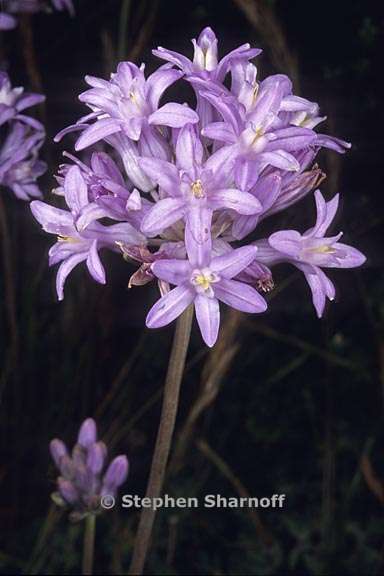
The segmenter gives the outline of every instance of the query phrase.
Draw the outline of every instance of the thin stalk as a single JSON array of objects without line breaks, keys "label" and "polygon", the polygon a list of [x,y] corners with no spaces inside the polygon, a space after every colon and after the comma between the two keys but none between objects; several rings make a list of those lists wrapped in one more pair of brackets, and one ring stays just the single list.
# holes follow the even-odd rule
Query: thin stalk
[{"label": "thin stalk", "polygon": [[[190,337],[193,314],[193,307],[191,306],[178,318],[168,368],[165,384],[161,416],[151,468],[146,494],[146,498],[155,498],[161,495],[163,486],[166,467],[168,460],[178,407],[180,389]],[[138,576],[142,575],[149,548],[151,535],[155,519],[156,511],[151,508],[142,508],[129,574]]]},{"label": "thin stalk", "polygon": [[15,296],[16,292],[15,285],[15,277],[12,258],[13,251],[9,228],[8,227],[7,216],[3,199],[1,195],[2,190],[0,190],[0,237],[2,246],[2,250],[4,273],[4,285],[6,308],[8,319],[11,342],[11,351],[12,361],[16,364],[18,359],[19,339],[16,304]]},{"label": "thin stalk", "polygon": [[27,71],[31,85],[34,91],[40,93],[44,93],[40,68],[36,54],[33,30],[31,15],[29,14],[21,14],[19,20],[19,30],[22,40],[22,48]]},{"label": "thin stalk", "polygon": [[131,4],[130,0],[122,0],[119,22],[119,29],[118,52],[118,61],[124,60],[126,56],[127,48],[128,24],[129,19],[130,5]]},{"label": "thin stalk", "polygon": [[92,575],[93,571],[94,549],[95,537],[96,517],[94,514],[90,514],[86,517],[85,521],[84,544],[83,551],[82,574],[88,576]]}]

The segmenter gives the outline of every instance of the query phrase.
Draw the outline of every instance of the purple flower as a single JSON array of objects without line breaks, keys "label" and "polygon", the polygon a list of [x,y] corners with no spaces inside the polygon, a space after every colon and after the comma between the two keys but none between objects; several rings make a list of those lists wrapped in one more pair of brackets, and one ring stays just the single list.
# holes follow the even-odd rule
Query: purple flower
[{"label": "purple flower", "polygon": [[15,18],[9,14],[4,12],[0,12],[0,30],[4,31],[14,29],[17,24],[17,22]]},{"label": "purple flower", "polygon": [[45,137],[44,132],[31,130],[24,124],[20,122],[14,122],[12,125],[0,149],[0,185],[10,188],[17,198],[28,201],[32,198],[38,198],[42,196],[39,188],[36,183],[36,179],[46,171],[46,164],[38,159],[38,154]]},{"label": "purple flower", "polygon": [[[204,136],[230,147],[236,159],[235,170],[236,184],[246,191],[253,186],[258,177],[268,165],[286,171],[300,171],[300,164],[295,156],[313,147],[329,147],[339,152],[343,152],[351,145],[343,141],[313,132],[313,127],[324,118],[317,117],[318,105],[304,99],[292,96],[292,84],[286,75],[276,75],[268,77],[259,84],[255,80],[255,71],[253,82],[245,81],[247,95],[244,95],[244,81],[242,87],[240,80],[234,76],[233,87],[234,93],[217,83],[196,77],[190,79],[203,98],[207,99],[222,117],[222,121],[210,123],[201,130]],[[312,115],[316,116],[316,121],[298,122],[290,109],[301,110],[305,117]],[[233,74],[237,73],[235,66]]]},{"label": "purple flower", "polygon": [[[99,282],[105,282],[105,273],[97,252],[102,246],[118,252],[129,262],[139,265],[130,277],[129,286],[143,286],[156,278],[161,297],[147,315],[147,326],[154,328],[168,324],[193,303],[203,339],[210,346],[214,346],[219,330],[219,300],[240,311],[264,312],[266,305],[262,295],[275,288],[271,267],[286,260],[303,271],[311,287],[318,315],[322,313],[326,297],[334,297],[334,287],[321,269],[325,267],[353,267],[364,263],[361,253],[339,242],[340,236],[325,238],[325,232],[333,217],[337,200],[325,203],[319,191],[315,193],[319,220],[314,228],[302,234],[273,227],[269,238],[259,239],[259,223],[295,204],[300,211],[299,201],[319,186],[325,176],[315,161],[320,148],[327,147],[341,153],[351,147],[347,142],[317,132],[317,127],[324,119],[317,103],[295,95],[289,78],[279,73],[260,80],[255,64],[249,61],[261,51],[244,44],[219,60],[217,39],[211,28],[205,28],[194,42],[194,59],[160,47],[153,53],[167,62],[146,79],[143,68],[129,62],[122,62],[108,80],[86,76],[89,89],[79,97],[90,109],[90,113],[59,134],[57,139],[70,132],[80,132],[76,144],[78,152],[100,142],[104,151],[92,153],[89,166],[71,154],[64,155],[72,161],[59,167],[57,194],[64,196],[70,211],[61,210],[40,202],[32,202],[32,211],[45,230],[60,237],[50,251],[50,264],[61,262],[57,279],[58,295],[62,298],[65,278],[76,264],[85,260],[92,275]],[[196,97],[195,109],[179,102],[160,102],[165,90],[174,83],[186,81],[193,87]],[[95,449],[91,469],[98,469],[101,456],[100,450]],[[116,224],[106,226],[105,218]]]},{"label": "purple flower", "polygon": [[[86,81],[92,87],[78,97],[91,108],[92,113],[59,134],[56,139],[60,139],[65,133],[75,130],[83,130],[76,143],[76,150],[81,150],[101,140],[119,134],[119,139],[111,138],[110,143],[121,153],[128,177],[137,186],[148,190],[153,186],[141,173],[136,160],[139,155],[159,157],[165,159],[170,158],[171,151],[167,141],[159,127],[179,128],[188,123],[196,123],[199,119],[198,115],[186,105],[175,103],[167,103],[159,108],[159,102],[165,90],[182,76],[181,72],[171,69],[169,65],[165,65],[145,79],[144,66],[139,67],[129,62],[119,63],[117,72],[112,74],[109,82],[98,78],[87,76]],[[95,121],[91,124],[87,124],[91,120]]]},{"label": "purple flower", "polygon": [[212,214],[215,210],[229,209],[241,214],[251,215],[261,211],[261,205],[257,198],[250,194],[231,187],[225,164],[217,164],[215,155],[212,155],[206,163],[203,162],[203,146],[200,140],[196,135],[194,127],[189,124],[180,131],[175,148],[176,160],[175,165],[161,160],[142,158],[140,165],[151,179],[156,182],[167,196],[159,199],[143,220],[141,229],[147,236],[155,236],[179,220],[184,218],[196,241],[200,243],[208,241],[210,235],[210,225]]},{"label": "purple flower", "polygon": [[160,279],[176,286],[153,306],[147,315],[146,324],[149,328],[157,328],[167,325],[180,315],[190,304],[194,304],[197,319],[203,339],[207,345],[211,347],[215,344],[218,335],[220,320],[219,300],[236,309],[251,313],[260,313],[266,310],[267,304],[261,295],[253,288],[234,279],[238,274],[251,264],[255,258],[257,251],[254,246],[247,246],[233,250],[229,253],[212,258],[209,250],[205,248],[201,249],[191,238],[187,246],[188,260],[159,260],[152,264],[152,272]]},{"label": "purple flower", "polygon": [[[127,245],[120,243],[119,245],[123,253],[125,259],[128,261],[140,262],[141,266],[129,279],[128,288],[135,286],[142,286],[152,281],[155,277],[150,266],[157,260],[174,258],[181,259],[185,259],[186,253],[184,242],[164,242],[156,252],[151,252],[145,245],[137,246]],[[158,284],[160,292],[163,295],[169,291],[169,283],[163,281],[159,279]]]},{"label": "purple flower", "polygon": [[[77,165],[88,188],[88,202],[84,204],[77,215],[76,226],[79,231],[85,230],[91,222],[101,218],[110,218],[114,220],[125,220],[139,229],[144,215],[150,208],[150,202],[146,199],[141,197],[139,191],[125,181],[117,165],[108,154],[101,152],[94,152],[91,157],[90,167],[70,154],[64,152],[64,156],[72,160]],[[59,167],[59,174],[56,178],[59,184],[63,183],[65,177],[72,165],[64,164]],[[64,195],[64,190],[61,186],[54,191],[60,195]]]},{"label": "purple flower", "polygon": [[[218,60],[218,41],[214,32],[210,27],[206,27],[200,34],[197,40],[193,39],[194,52],[193,61],[181,54],[158,46],[158,50],[153,50],[153,54],[164,60],[165,60],[178,67],[185,75],[187,80],[195,76],[211,80],[218,83],[222,83],[232,63],[246,63],[261,53],[260,49],[251,48],[249,44],[245,44],[232,51],[223,57],[221,61]],[[199,116],[201,127],[213,121],[215,114],[214,109],[210,103],[199,95],[199,90],[195,89],[197,100],[197,105],[196,110]]]},{"label": "purple flower", "polygon": [[262,82],[258,91],[256,102],[250,112],[246,113],[244,107],[235,96],[222,87],[218,90],[212,83],[199,81],[200,94],[210,102],[222,116],[223,122],[215,122],[206,126],[202,131],[203,135],[213,140],[217,140],[230,147],[236,157],[235,174],[235,181],[242,189],[247,190],[256,182],[258,177],[268,165],[286,171],[300,171],[300,166],[293,153],[307,148],[315,143],[317,136],[313,130],[287,124],[279,117],[280,108],[283,97],[291,91],[291,83],[285,75],[275,75],[268,78]]},{"label": "purple flower", "polygon": [[22,87],[13,88],[8,76],[5,72],[0,71],[0,185],[11,189],[18,199],[28,200],[42,195],[36,183],[37,178],[45,172],[46,164],[37,158],[45,137],[45,133],[42,124],[35,119],[23,113],[28,108],[44,101],[44,96],[25,93]]},{"label": "purple flower", "polygon": [[43,127],[40,122],[31,117],[21,113],[25,110],[42,102],[45,100],[45,96],[31,93],[25,93],[24,88],[20,87],[12,88],[8,75],[4,72],[0,70],[0,126],[11,120],[18,120],[23,122],[38,130],[43,130]]},{"label": "purple flower", "polygon": [[97,513],[101,511],[100,504],[101,497],[106,495],[115,496],[120,486],[125,482],[128,475],[129,464],[126,456],[121,455],[114,458],[110,464],[106,467],[107,455],[107,446],[102,442],[97,440],[96,422],[89,417],[82,424],[77,441],[70,455],[64,443],[58,439],[52,440],[50,444],[50,452],[56,466],[60,472],[57,482],[58,492],[52,495],[55,502],[62,506],[70,506],[73,510],[70,516],[75,520],[80,520],[90,513]]},{"label": "purple flower", "polygon": [[182,70],[184,74],[189,75],[200,73],[204,76],[222,82],[232,61],[241,61],[248,60],[255,57],[261,53],[260,49],[251,48],[249,44],[245,44],[227,54],[219,63],[218,60],[218,41],[214,32],[210,27],[206,27],[200,34],[197,40],[193,38],[194,53],[193,62],[182,54],[160,47],[153,51],[154,55],[175,65]]},{"label": "purple flower", "polygon": [[94,222],[80,233],[76,227],[75,222],[82,209],[88,204],[88,188],[78,166],[73,166],[66,175],[64,182],[65,199],[70,211],[60,209],[39,201],[31,202],[31,211],[46,232],[56,235],[58,239],[49,252],[49,266],[61,262],[57,273],[56,288],[59,300],[64,299],[64,285],[67,277],[74,267],[81,262],[86,261],[89,272],[96,281],[103,284],[106,282],[105,271],[98,253],[100,249],[107,248],[118,252],[118,243],[137,244],[145,242],[145,238],[128,222],[107,226]]},{"label": "purple flower", "polygon": [[342,233],[329,237],[324,236],[333,220],[337,210],[340,195],[335,196],[331,201],[326,202],[318,189],[315,193],[317,212],[317,218],[315,226],[302,234],[294,230],[287,230],[275,232],[269,237],[268,242],[273,252],[268,255],[268,249],[261,254],[260,245],[258,257],[266,264],[270,264],[287,261],[293,264],[303,272],[312,292],[313,301],[318,317],[322,316],[324,310],[326,299],[333,300],[335,296],[335,289],[333,284],[323,272],[321,268],[354,268],[362,265],[366,259],[364,255],[355,248],[339,242]]},{"label": "purple flower", "polygon": [[271,215],[284,210],[301,199],[320,184],[326,176],[315,164],[309,171],[305,170],[317,152],[310,150],[296,157],[300,165],[300,173],[285,172],[269,169],[265,170],[257,182],[249,191],[253,195],[261,202],[262,209],[259,214],[251,216],[238,216],[234,221],[232,231],[234,238],[241,240],[254,231],[259,221],[260,221]]},{"label": "purple flower", "polygon": [[[0,4],[1,11],[0,14],[0,30],[9,30],[15,28],[17,24],[17,20],[14,15],[21,13],[36,13],[44,10],[49,11],[49,3],[45,0],[3,0]],[[72,0],[52,0],[52,6],[58,11],[67,10],[72,15],[74,15],[74,9]]]}]

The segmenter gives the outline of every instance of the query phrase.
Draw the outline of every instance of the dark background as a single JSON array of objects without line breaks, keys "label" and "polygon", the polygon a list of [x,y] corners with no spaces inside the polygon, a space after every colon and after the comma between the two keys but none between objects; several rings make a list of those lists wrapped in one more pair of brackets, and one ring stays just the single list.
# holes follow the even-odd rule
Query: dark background
[{"label": "dark background", "polygon": [[[353,142],[353,150],[341,158],[335,153],[322,153],[318,160],[328,177],[321,187],[328,199],[340,191],[343,197],[335,229],[345,232],[345,240],[362,250],[369,259],[362,270],[330,272],[337,286],[337,298],[320,321],[316,318],[305,279],[290,266],[276,269],[276,285],[267,314],[256,317],[226,312],[218,345],[209,352],[194,329],[166,490],[170,495],[203,497],[207,494],[267,496],[286,493],[284,510],[168,510],[158,515],[148,574],[381,574],[384,568],[384,401],[383,152],[382,75],[384,10],[380,0],[267,1],[249,0],[219,1],[131,0],[128,20],[121,22],[121,0],[75,0],[76,18],[58,13],[21,18],[18,29],[1,35],[1,60],[6,63],[14,85],[24,85],[47,94],[47,104],[38,111],[49,132],[43,153],[50,167],[41,185],[48,199],[63,149],[72,150],[71,137],[54,146],[52,136],[86,112],[76,97],[85,88],[84,74],[108,76],[121,58],[147,62],[149,71],[158,63],[150,51],[159,44],[192,55],[190,40],[209,24],[219,36],[221,54],[247,41],[265,50],[257,62],[260,77],[278,71],[290,74],[300,95],[319,102],[327,117],[326,131]],[[113,454],[127,453],[132,468],[123,492],[144,494],[158,421],[162,387],[173,328],[150,332],[144,328],[145,315],[157,296],[154,285],[127,291],[127,282],[134,269],[113,253],[103,255],[109,282],[104,288],[93,281],[83,266],[76,269],[67,283],[65,301],[59,304],[54,291],[54,271],[47,268],[47,253],[53,239],[42,233],[26,205],[3,191],[0,332],[1,453],[0,468],[0,569],[2,573],[78,574],[80,564],[82,525],[74,525],[49,502],[56,474],[49,457],[48,444],[55,435],[73,444],[81,421],[92,414]],[[97,520],[96,573],[123,573],[127,570],[139,513],[116,509]],[[266,225],[265,234],[284,226],[306,230],[314,218],[313,198],[309,198]],[[11,277],[5,274],[6,261],[14,268]],[[9,244],[4,239],[4,210]]]}]

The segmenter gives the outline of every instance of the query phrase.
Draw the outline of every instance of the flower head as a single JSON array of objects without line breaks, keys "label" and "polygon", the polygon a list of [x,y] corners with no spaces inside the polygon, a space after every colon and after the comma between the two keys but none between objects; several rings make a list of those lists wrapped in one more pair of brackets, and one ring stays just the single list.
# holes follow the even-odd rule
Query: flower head
[{"label": "flower head", "polygon": [[191,239],[187,245],[188,260],[159,260],[152,264],[152,272],[159,278],[176,286],[156,303],[149,312],[146,321],[147,326],[151,328],[161,327],[170,323],[182,313],[189,305],[194,304],[197,319],[203,339],[208,346],[213,346],[217,339],[220,321],[219,300],[235,309],[251,313],[260,313],[266,310],[267,304],[261,295],[253,288],[236,280],[236,276],[250,265],[256,256],[257,250],[254,246],[247,246],[232,250],[228,253],[212,258],[209,250],[200,250],[197,244]]},{"label": "flower head", "polygon": [[11,120],[16,120],[21,121],[38,130],[44,130],[40,122],[33,118],[24,114],[24,111],[29,108],[44,101],[45,97],[42,95],[31,93],[25,93],[23,87],[12,87],[9,77],[5,72],[0,71],[0,126]]},{"label": "flower head", "polygon": [[46,232],[56,235],[57,241],[51,248],[49,252],[49,266],[61,263],[57,274],[56,287],[59,300],[64,298],[64,285],[67,277],[74,267],[85,260],[92,278],[103,285],[106,281],[105,271],[99,256],[99,249],[106,248],[115,251],[119,251],[118,242],[133,244],[143,243],[146,239],[128,222],[105,226],[95,221],[84,230],[80,232],[76,226],[76,221],[84,207],[89,204],[89,195],[87,185],[78,167],[73,165],[66,175],[64,181],[64,189],[65,199],[69,210],[62,210],[40,201],[31,202],[31,211]]},{"label": "flower head", "polygon": [[119,487],[127,480],[129,466],[126,456],[120,455],[113,459],[111,463],[107,466],[107,448],[105,444],[97,439],[96,422],[89,417],[81,425],[76,444],[70,453],[64,443],[58,439],[52,440],[50,444],[50,452],[56,466],[60,473],[57,482],[58,491],[51,496],[59,506],[69,506],[72,510],[71,516],[73,520],[79,520],[88,514],[101,512],[100,501],[103,496],[115,496]]},{"label": "flower head", "polygon": [[46,164],[39,160],[39,152],[45,138],[44,128],[39,121],[23,112],[29,108],[44,101],[44,96],[30,93],[25,93],[22,87],[12,87],[8,74],[0,71],[0,186],[11,189],[17,198],[25,200],[42,196],[36,181],[46,170]]},{"label": "flower head", "polygon": [[31,131],[27,126],[20,122],[14,122],[0,149],[0,185],[10,188],[17,198],[24,200],[28,200],[41,197],[41,193],[39,188],[36,183],[36,179],[46,171],[46,164],[38,159],[38,154],[45,137],[44,133],[40,131]]},{"label": "flower head", "polygon": [[[103,141],[105,151],[92,153],[90,167],[66,152],[72,163],[60,167],[58,193],[64,196],[69,212],[38,202],[32,202],[32,211],[45,230],[60,237],[50,252],[50,263],[61,262],[58,275],[58,294],[62,299],[64,278],[78,262],[85,260],[92,275],[98,282],[105,282],[105,273],[98,256],[98,248],[105,247],[120,252],[126,260],[140,265],[130,278],[129,286],[142,286],[156,278],[161,296],[148,313],[146,323],[149,328],[158,328],[171,322],[193,304],[203,338],[208,346],[213,346],[218,336],[220,317],[219,301],[233,308],[250,313],[261,313],[268,307],[262,295],[274,289],[273,267],[283,261],[290,262],[303,271],[312,291],[317,312],[321,316],[326,297],[333,298],[335,289],[323,271],[324,267],[354,267],[363,263],[364,258],[360,252],[339,242],[340,236],[324,236],[336,210],[337,198],[326,203],[319,191],[315,192],[318,214],[316,226],[304,233],[276,228],[274,219],[269,236],[259,239],[260,221],[266,228],[269,217],[294,205],[299,209],[299,201],[318,187],[326,176],[315,162],[318,151],[324,147],[343,153],[350,147],[349,143],[318,132],[318,126],[324,119],[317,103],[295,95],[291,81],[286,75],[276,74],[263,79],[252,60],[261,51],[244,44],[220,59],[217,38],[211,28],[205,28],[193,43],[194,53],[192,58],[161,47],[153,53],[167,62],[146,78],[143,66],[122,62],[108,80],[86,76],[89,89],[79,96],[91,112],[58,135],[57,140],[69,132],[79,132],[75,147],[79,151]],[[190,83],[196,95],[196,106],[166,100],[168,86],[185,81]]]},{"label": "flower head", "polygon": [[326,299],[333,300],[335,296],[335,289],[331,281],[323,272],[321,268],[352,268],[361,266],[366,260],[365,256],[358,250],[339,241],[342,236],[342,232],[334,236],[326,237],[325,234],[332,222],[336,213],[339,201],[339,194],[327,203],[318,189],[315,194],[317,213],[316,225],[302,234],[294,230],[284,230],[273,233],[267,240],[273,254],[264,253],[263,262],[270,264],[286,261],[292,263],[303,272],[312,292],[313,302],[317,313],[320,318],[324,310]]}]

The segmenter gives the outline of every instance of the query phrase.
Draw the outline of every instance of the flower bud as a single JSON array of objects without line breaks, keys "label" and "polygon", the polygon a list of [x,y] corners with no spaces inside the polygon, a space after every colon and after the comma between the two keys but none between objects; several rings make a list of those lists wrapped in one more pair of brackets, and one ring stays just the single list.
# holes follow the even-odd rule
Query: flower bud
[{"label": "flower bud", "polygon": [[95,443],[97,439],[97,435],[96,424],[92,418],[87,418],[83,423],[80,429],[78,437],[78,443],[85,448],[88,448],[91,444]]},{"label": "flower bud", "polygon": [[91,471],[83,464],[78,464],[75,468],[75,482],[77,486],[81,492],[87,492],[92,490],[93,482],[93,475]]},{"label": "flower bud", "polygon": [[102,442],[97,442],[90,447],[88,452],[86,464],[89,470],[94,474],[100,473],[104,465],[104,462],[107,452],[105,444]]},{"label": "flower bud", "polygon": [[116,490],[120,485],[124,483],[127,477],[129,465],[128,460],[125,455],[120,455],[113,460],[109,466],[103,479],[103,488],[109,489],[112,491]]},{"label": "flower bud", "polygon": [[75,445],[72,450],[72,454],[71,455],[73,463],[76,466],[80,465],[85,466],[86,462],[87,449],[86,449],[82,446],[79,444],[75,444]]},{"label": "flower bud", "polygon": [[57,483],[58,483],[58,487],[60,494],[67,503],[72,504],[78,500],[79,496],[77,491],[72,482],[62,477],[59,477]]},{"label": "flower bud", "polygon": [[62,457],[67,455],[67,450],[65,445],[61,440],[57,439],[53,439],[50,443],[50,452],[53,459],[57,467],[59,468]]},{"label": "flower bud", "polygon": [[[87,419],[81,426],[78,437],[78,441],[73,448],[70,456],[65,446],[60,440],[54,439],[49,446],[52,456],[59,468],[60,475],[57,481],[58,491],[53,494],[52,498],[58,506],[65,506],[69,505],[73,508],[70,518],[77,521],[83,519],[86,515],[100,510],[100,499],[104,494],[115,495],[119,486],[125,481],[128,473],[128,459],[124,456],[117,456],[107,468],[106,464],[108,450],[103,441],[96,441],[96,425],[93,419]],[[107,471],[103,474],[105,467]]]},{"label": "flower bud", "polygon": [[126,209],[129,210],[134,211],[141,210],[142,204],[140,194],[138,190],[134,189],[130,195],[127,201],[126,205]]},{"label": "flower bud", "polygon": [[60,464],[59,469],[63,477],[67,479],[72,479],[74,476],[74,466],[73,462],[69,456],[68,455],[64,455],[60,460]]}]

